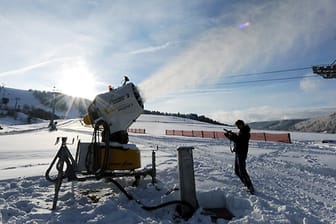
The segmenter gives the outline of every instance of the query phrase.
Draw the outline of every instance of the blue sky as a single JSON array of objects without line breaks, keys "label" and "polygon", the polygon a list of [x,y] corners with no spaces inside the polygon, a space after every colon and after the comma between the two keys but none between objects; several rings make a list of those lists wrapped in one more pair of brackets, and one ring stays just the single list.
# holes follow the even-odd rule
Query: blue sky
[{"label": "blue sky", "polygon": [[318,64],[331,64],[336,58],[336,28],[334,11],[336,4],[334,0],[293,0],[243,1],[217,0],[171,1],[149,0],[145,1],[89,0],[57,1],[20,0],[0,0],[0,83],[8,87],[23,89],[34,89],[50,91],[55,87],[61,92],[91,99],[97,94],[106,91],[108,85],[119,86],[125,74],[140,88],[145,100],[145,109],[169,112],[192,113],[203,114],[220,121],[230,123],[239,118],[248,121],[311,117],[334,113],[336,109],[336,79],[324,79],[312,73],[310,66]]}]

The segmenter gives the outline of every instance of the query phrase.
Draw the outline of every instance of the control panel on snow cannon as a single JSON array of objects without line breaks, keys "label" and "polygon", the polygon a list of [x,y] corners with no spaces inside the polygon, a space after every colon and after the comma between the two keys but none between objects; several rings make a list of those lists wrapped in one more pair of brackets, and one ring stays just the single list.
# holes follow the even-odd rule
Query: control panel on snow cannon
[{"label": "control panel on snow cannon", "polygon": [[[125,144],[121,146],[113,145],[110,144],[110,148],[107,150],[110,150],[109,155],[107,159],[106,169],[109,170],[133,170],[141,167],[140,154],[140,150],[134,145],[129,144]],[[97,160],[99,168],[103,168],[104,164],[105,149],[104,146],[99,146]]]}]

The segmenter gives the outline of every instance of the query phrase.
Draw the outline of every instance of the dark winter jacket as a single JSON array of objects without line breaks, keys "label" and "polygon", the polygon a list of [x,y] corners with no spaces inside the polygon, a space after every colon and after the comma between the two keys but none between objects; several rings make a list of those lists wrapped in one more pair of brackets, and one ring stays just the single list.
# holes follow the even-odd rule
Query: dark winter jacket
[{"label": "dark winter jacket", "polygon": [[227,137],[235,143],[235,148],[236,153],[244,157],[245,158],[247,157],[249,140],[250,138],[250,127],[247,125],[245,125],[239,132],[238,134],[234,133],[233,133]]}]

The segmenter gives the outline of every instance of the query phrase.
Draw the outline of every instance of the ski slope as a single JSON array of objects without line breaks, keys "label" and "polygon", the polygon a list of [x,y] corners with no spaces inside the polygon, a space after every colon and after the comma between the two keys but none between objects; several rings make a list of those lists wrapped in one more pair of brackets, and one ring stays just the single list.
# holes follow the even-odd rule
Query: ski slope
[{"label": "ski slope", "polygon": [[[144,211],[136,201],[131,201],[110,182],[92,180],[83,182],[63,182],[59,195],[57,210],[51,211],[54,191],[54,185],[45,179],[44,174],[60,145],[54,145],[56,138],[65,136],[72,140],[91,141],[92,129],[82,126],[78,120],[69,120],[59,121],[58,131],[50,132],[46,129],[48,122],[31,125],[11,125],[7,121],[0,133],[0,223],[202,223],[211,223],[211,216],[204,215],[202,208],[219,207],[226,207],[236,216],[230,221],[218,218],[217,223],[336,223],[336,150],[336,135],[307,133],[292,133],[293,144],[255,141],[251,141],[247,164],[247,168],[256,190],[256,195],[250,195],[234,173],[234,155],[230,151],[230,141],[221,139],[209,139],[169,136],[164,135],[164,129],[205,130],[221,131],[222,127],[174,117],[166,117],[143,114],[131,128],[146,128],[146,134],[130,134],[130,143],[135,144],[141,149],[142,167],[150,167],[152,150],[157,148],[157,184],[153,186],[149,177],[141,180],[139,187],[132,187],[133,178],[120,178],[116,180],[131,194],[145,205],[152,206],[180,198],[178,171],[177,148],[183,146],[194,146],[193,154],[197,197],[200,207],[190,219],[186,221],[176,216],[175,205],[152,211]],[[76,144],[67,146],[75,156]],[[322,143],[322,140],[333,140],[329,143]]]}]

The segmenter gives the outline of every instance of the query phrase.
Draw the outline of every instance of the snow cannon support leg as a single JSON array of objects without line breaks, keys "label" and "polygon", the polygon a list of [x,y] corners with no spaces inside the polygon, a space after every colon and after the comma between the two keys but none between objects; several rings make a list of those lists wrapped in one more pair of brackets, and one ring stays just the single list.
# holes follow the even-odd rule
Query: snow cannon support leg
[{"label": "snow cannon support leg", "polygon": [[[47,180],[54,183],[55,185],[55,190],[52,210],[56,209],[56,207],[58,199],[58,195],[62,182],[63,178],[68,178],[68,180],[77,180],[76,173],[76,163],[74,159],[66,145],[67,137],[62,137],[62,143],[60,148],[52,162],[46,172],[45,176]],[[58,173],[56,177],[54,178],[50,177],[50,172],[52,169],[54,165]],[[56,143],[57,144],[59,140],[58,136]],[[66,166],[63,165],[66,164]]]}]

